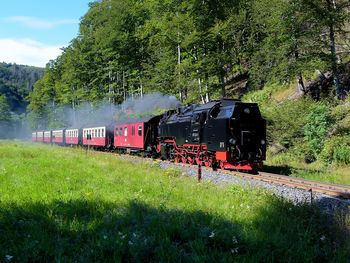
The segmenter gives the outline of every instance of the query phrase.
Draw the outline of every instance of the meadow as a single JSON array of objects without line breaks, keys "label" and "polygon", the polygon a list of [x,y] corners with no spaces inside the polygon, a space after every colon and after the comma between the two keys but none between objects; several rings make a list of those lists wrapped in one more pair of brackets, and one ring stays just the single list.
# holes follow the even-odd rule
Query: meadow
[{"label": "meadow", "polygon": [[134,163],[119,158],[115,155],[90,152],[77,148],[67,148],[14,141],[0,141],[0,262],[316,262],[349,262],[349,240],[338,224],[333,224],[316,207],[304,205],[296,205],[281,199],[266,191],[236,186],[221,186],[205,182],[199,183],[175,170],[161,170],[156,163]]}]

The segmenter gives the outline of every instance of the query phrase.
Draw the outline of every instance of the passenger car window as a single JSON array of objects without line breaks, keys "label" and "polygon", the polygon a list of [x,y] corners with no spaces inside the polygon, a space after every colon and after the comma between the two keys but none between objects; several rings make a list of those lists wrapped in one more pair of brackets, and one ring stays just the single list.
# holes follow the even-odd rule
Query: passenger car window
[{"label": "passenger car window", "polygon": [[142,136],[142,125],[139,125],[138,128],[138,136]]},{"label": "passenger car window", "polygon": [[127,136],[127,127],[125,127],[124,130],[124,136]]}]

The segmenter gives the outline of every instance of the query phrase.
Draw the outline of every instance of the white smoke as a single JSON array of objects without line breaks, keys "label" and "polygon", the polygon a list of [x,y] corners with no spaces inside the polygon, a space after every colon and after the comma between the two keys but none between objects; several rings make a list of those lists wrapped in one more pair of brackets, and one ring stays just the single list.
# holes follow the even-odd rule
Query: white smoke
[{"label": "white smoke", "polygon": [[170,96],[159,93],[152,93],[150,94],[146,94],[141,97],[130,97],[121,104],[117,105],[112,104],[106,101],[103,101],[99,103],[86,103],[81,104],[74,109],[68,107],[50,108],[51,116],[51,120],[44,121],[41,123],[47,123],[47,127],[41,127],[42,129],[53,128],[66,128],[71,127],[78,128],[97,125],[107,125],[122,119],[135,119],[154,116],[171,109],[175,109],[182,105],[175,96]]}]

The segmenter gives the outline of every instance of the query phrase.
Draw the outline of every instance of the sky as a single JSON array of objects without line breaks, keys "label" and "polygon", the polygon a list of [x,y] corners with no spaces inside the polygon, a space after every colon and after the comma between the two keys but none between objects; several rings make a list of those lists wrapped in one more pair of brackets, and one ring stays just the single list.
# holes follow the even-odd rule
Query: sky
[{"label": "sky", "polygon": [[61,48],[67,46],[72,39],[78,35],[80,18],[88,11],[88,5],[91,0],[0,0],[0,62],[12,63],[42,67],[45,67],[46,63],[60,55],[62,51]]}]

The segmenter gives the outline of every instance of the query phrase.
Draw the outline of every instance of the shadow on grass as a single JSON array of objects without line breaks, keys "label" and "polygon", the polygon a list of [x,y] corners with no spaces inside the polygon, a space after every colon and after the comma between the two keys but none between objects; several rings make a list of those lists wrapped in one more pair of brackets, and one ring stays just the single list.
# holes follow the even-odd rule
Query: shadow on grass
[{"label": "shadow on grass", "polygon": [[291,175],[293,171],[293,168],[288,166],[280,166],[266,165],[264,164],[262,171],[267,172],[278,174],[289,175]]},{"label": "shadow on grass", "polygon": [[71,262],[189,262],[274,261],[304,262],[311,261],[328,261],[334,257],[334,248],[330,239],[319,239],[325,232],[325,225],[320,215],[312,209],[304,206],[296,207],[277,199],[271,199],[271,203],[255,212],[256,216],[246,221],[235,222],[226,220],[219,216],[200,211],[185,211],[151,207],[140,201],[134,201],[121,205],[99,201],[76,200],[70,201],[58,201],[51,203],[31,203],[21,206],[0,203],[0,261],[6,261],[6,255],[13,256],[12,262],[50,262],[54,261]]},{"label": "shadow on grass", "polygon": [[306,169],[298,168],[294,168],[290,166],[285,165],[281,166],[268,165],[264,165],[262,171],[267,172],[284,175],[288,175],[287,176],[294,174],[292,173],[301,173],[299,172],[308,173],[312,173],[319,172],[321,171]]}]

